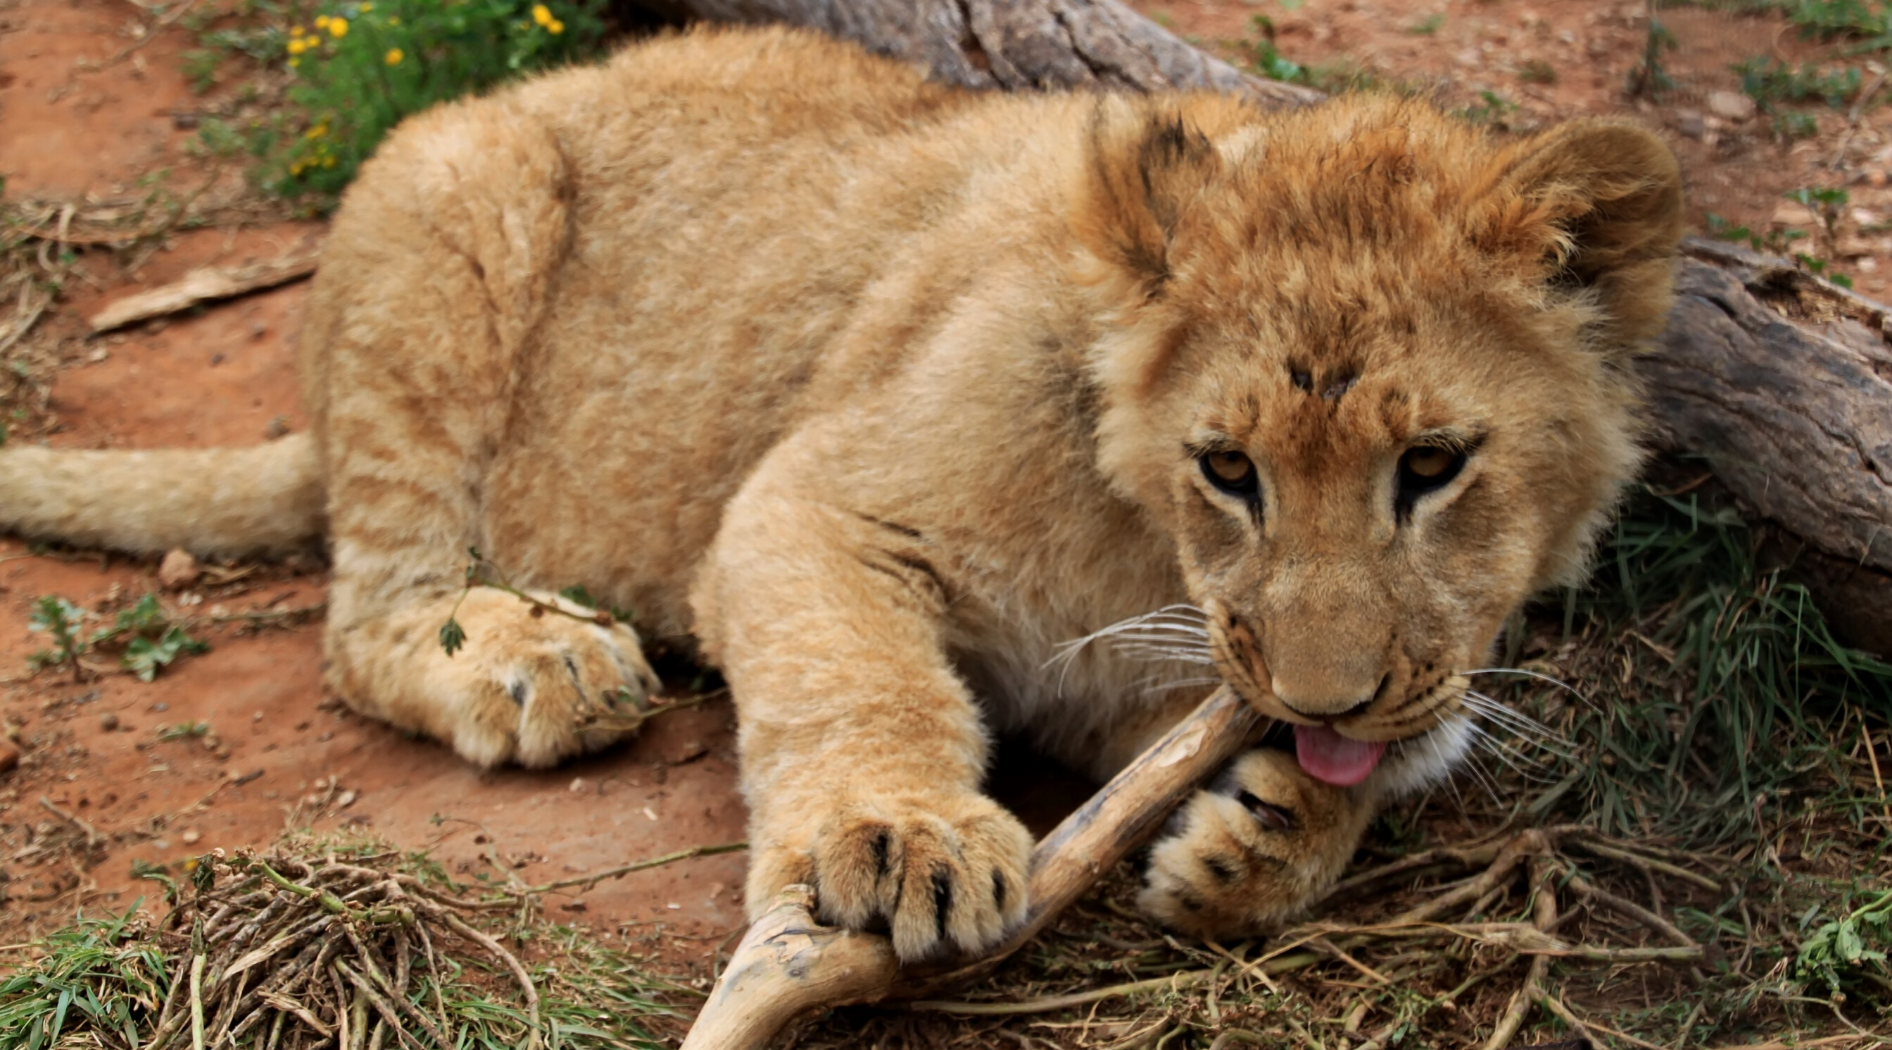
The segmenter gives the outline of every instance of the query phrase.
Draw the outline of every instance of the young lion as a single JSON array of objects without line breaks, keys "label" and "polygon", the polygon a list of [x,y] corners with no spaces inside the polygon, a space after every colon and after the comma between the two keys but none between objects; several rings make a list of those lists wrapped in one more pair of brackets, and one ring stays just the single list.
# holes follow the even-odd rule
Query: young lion
[{"label": "young lion", "polygon": [[1188,805],[1153,854],[1144,906],[1180,930],[1229,938],[1277,924],[1337,875],[1379,802],[1440,776],[1467,747],[1466,672],[1481,665],[1502,622],[1533,590],[1579,574],[1589,541],[1639,460],[1631,355],[1663,325],[1679,223],[1678,168],[1654,136],[1618,122],[1576,122],[1524,141],[1498,141],[1416,102],[1357,97],[1294,113],[1264,113],[1228,97],[973,94],[925,82],[920,72],[802,32],[694,32],[415,118],[390,137],[345,198],[314,287],[300,353],[313,432],[251,450],[149,453],[13,451],[0,455],[0,528],[88,544],[226,555],[286,547],[327,531],[334,567],[326,645],[332,687],[360,711],[447,742],[474,763],[542,766],[612,742],[593,722],[621,693],[655,687],[631,629],[542,615],[497,589],[475,587],[458,608],[466,648],[447,654],[437,637],[461,593],[463,552],[475,545],[540,594],[580,581],[652,636],[692,637],[732,683],[753,835],[751,908],[791,881],[815,884],[824,916],[852,927],[886,924],[903,959],[991,944],[1024,911],[1029,835],[979,789],[993,733],[1021,732],[1045,753],[1103,778],[1199,700],[1205,667],[1278,723],[1286,749],[1252,751]]}]

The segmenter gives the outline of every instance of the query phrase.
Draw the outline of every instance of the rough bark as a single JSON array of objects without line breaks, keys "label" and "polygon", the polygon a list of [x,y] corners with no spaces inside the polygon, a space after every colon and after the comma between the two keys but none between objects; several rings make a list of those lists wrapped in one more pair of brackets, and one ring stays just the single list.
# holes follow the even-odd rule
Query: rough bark
[{"label": "rough bark", "polygon": [[1317,91],[1255,77],[1193,47],[1115,0],[622,0],[667,19],[755,24],[779,22],[813,28],[859,43],[876,52],[924,65],[940,80],[975,88],[1024,89],[1106,88],[1127,90],[1198,89],[1246,93],[1269,105],[1300,105],[1322,98]]},{"label": "rough bark", "polygon": [[1659,352],[1641,361],[1662,448],[1671,453],[1701,459],[1744,504],[1788,533],[1771,548],[1813,592],[1840,635],[1853,645],[1892,655],[1892,346],[1888,307],[1821,281],[1784,260],[1713,242],[1690,240],[1678,275],[1678,298]]}]

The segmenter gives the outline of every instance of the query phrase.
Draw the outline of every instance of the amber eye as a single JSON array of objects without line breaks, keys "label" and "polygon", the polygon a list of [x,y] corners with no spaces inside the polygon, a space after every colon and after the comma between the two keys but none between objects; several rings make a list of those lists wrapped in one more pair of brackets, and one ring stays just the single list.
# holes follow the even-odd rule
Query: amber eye
[{"label": "amber eye", "polygon": [[1396,502],[1396,507],[1403,516],[1417,499],[1450,483],[1464,467],[1467,457],[1464,452],[1436,446],[1418,446],[1407,450],[1399,460]]},{"label": "amber eye", "polygon": [[1251,460],[1241,452],[1223,451],[1204,453],[1200,458],[1201,468],[1206,479],[1221,491],[1246,498],[1252,498],[1258,494],[1258,480],[1256,468]]}]

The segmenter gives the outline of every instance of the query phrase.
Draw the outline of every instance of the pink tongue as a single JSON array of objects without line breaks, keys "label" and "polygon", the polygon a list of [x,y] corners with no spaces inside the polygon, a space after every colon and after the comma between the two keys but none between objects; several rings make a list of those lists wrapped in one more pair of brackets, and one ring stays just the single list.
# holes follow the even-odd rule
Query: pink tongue
[{"label": "pink tongue", "polygon": [[1353,786],[1365,780],[1374,770],[1384,753],[1387,744],[1357,741],[1342,736],[1331,728],[1296,725],[1294,729],[1297,759],[1303,769],[1318,780],[1339,786]]}]

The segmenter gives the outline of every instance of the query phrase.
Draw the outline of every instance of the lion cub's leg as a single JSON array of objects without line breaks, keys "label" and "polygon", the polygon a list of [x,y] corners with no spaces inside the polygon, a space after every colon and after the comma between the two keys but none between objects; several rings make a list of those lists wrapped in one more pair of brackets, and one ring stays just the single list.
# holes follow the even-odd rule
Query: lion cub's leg
[{"label": "lion cub's leg", "polygon": [[[349,704],[369,715],[434,736],[482,766],[511,761],[538,767],[605,744],[622,734],[601,726],[615,703],[639,701],[655,684],[632,631],[546,613],[499,590],[477,586],[459,604],[468,547],[482,544],[487,519],[516,508],[491,507],[484,473],[504,443],[540,316],[569,237],[563,157],[545,132],[494,107],[442,107],[411,121],[385,143],[342,211],[327,246],[304,337],[304,368],[322,430],[334,570],[325,642],[331,682]],[[438,638],[450,615],[465,628],[465,647],[449,657]],[[558,514],[561,508],[543,505],[530,513]],[[504,565],[508,551],[488,551]]]},{"label": "lion cub's leg", "polygon": [[975,951],[994,943],[1025,911],[1031,836],[1017,819],[979,791],[988,746],[977,707],[943,646],[945,616],[951,597],[951,567],[920,530],[837,507],[829,489],[801,499],[793,451],[779,448],[732,503],[693,596],[700,631],[729,679],[739,712],[742,786],[751,811],[747,905],[754,916],[788,883],[812,884],[822,918],[854,928],[886,928],[901,959],[920,959],[951,945]]},{"label": "lion cub's leg", "polygon": [[1261,748],[1240,756],[1211,788],[1196,793],[1178,813],[1167,833],[1152,847],[1146,885],[1138,899],[1143,910],[1177,930],[1207,939],[1226,940],[1273,932],[1298,917],[1308,903],[1335,881],[1346,865],[1377,808],[1363,790],[1323,784],[1303,772],[1290,752]]}]

